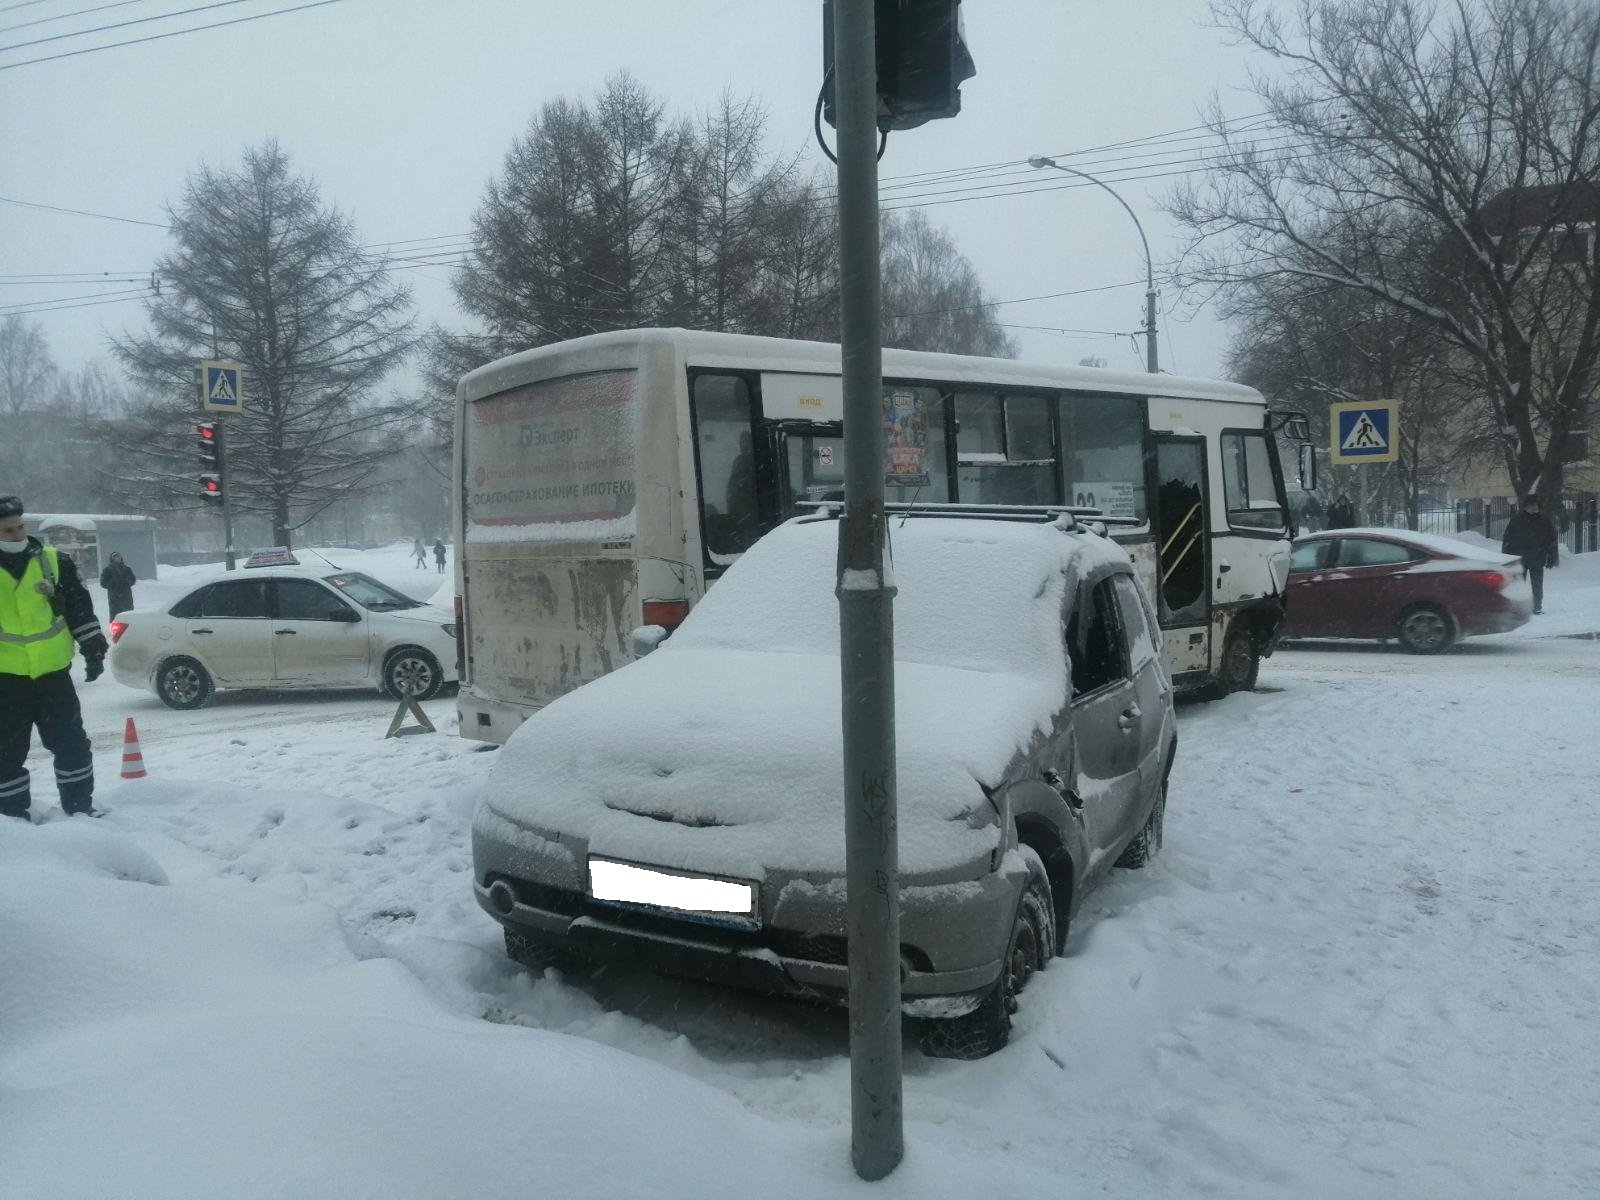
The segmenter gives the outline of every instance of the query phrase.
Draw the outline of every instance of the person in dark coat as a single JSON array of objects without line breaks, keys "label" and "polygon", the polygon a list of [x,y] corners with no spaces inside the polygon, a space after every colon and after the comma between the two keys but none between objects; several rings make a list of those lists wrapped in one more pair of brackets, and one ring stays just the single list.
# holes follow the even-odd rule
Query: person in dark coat
[{"label": "person in dark coat", "polygon": [[446,562],[447,549],[442,539],[437,539],[433,547],[433,551],[436,562],[438,573],[444,573]]},{"label": "person in dark coat", "polygon": [[1329,508],[1325,528],[1334,529],[1354,527],[1356,522],[1353,504],[1348,495],[1341,493]]},{"label": "person in dark coat", "polygon": [[84,658],[86,681],[93,681],[102,673],[108,648],[89,595],[70,558],[26,533],[21,498],[0,495],[0,815],[30,821],[30,775],[26,763],[34,729],[51,755],[60,803],[68,814],[100,815],[93,805],[94,780],[91,744],[82,723],[80,706],[70,673],[75,651]]},{"label": "person in dark coat", "polygon": [[109,618],[133,608],[132,586],[137,580],[135,574],[125,562],[120,552],[113,552],[107,565],[100,575],[100,583],[107,593],[107,609]]},{"label": "person in dark coat", "polygon": [[1520,557],[1532,586],[1535,614],[1542,613],[1543,573],[1547,566],[1554,567],[1558,559],[1558,533],[1550,518],[1542,514],[1538,496],[1530,495],[1524,499],[1521,511],[1511,516],[1503,535],[1501,549],[1503,553]]}]

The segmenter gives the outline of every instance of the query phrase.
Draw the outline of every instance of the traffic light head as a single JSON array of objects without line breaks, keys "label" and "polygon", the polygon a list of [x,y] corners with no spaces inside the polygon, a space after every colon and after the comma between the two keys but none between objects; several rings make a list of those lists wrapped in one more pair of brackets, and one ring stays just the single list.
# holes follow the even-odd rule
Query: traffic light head
[{"label": "traffic light head", "polygon": [[218,471],[220,466],[216,426],[211,422],[198,423],[196,427],[198,449],[201,460],[209,471]]},{"label": "traffic light head", "polygon": [[208,504],[221,504],[223,497],[220,451],[215,422],[205,422],[196,424],[197,446],[204,473],[199,478],[201,497]]},{"label": "traffic light head", "polygon": [[[960,0],[873,0],[878,104],[878,128],[884,132],[914,128],[931,120],[953,117],[960,112],[960,84],[977,72],[961,32]],[[836,126],[833,29],[835,0],[824,0],[824,119]]]}]

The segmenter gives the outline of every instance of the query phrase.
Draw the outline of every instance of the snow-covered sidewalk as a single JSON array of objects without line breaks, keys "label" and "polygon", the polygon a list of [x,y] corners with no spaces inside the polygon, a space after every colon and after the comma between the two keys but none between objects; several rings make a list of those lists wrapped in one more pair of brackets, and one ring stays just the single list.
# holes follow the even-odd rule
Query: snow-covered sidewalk
[{"label": "snow-covered sidewalk", "polygon": [[[1600,973],[1593,930],[1600,925],[1600,787],[1595,782],[1600,642],[1506,636],[1426,659],[1367,647],[1284,651],[1265,664],[1259,693],[1183,709],[1164,854],[1145,872],[1116,872],[1073,926],[1068,954],[1029,986],[1012,1046],[983,1063],[931,1062],[907,1047],[907,1164],[883,1185],[860,1185],[849,1172],[845,1025],[840,1015],[623,970],[539,979],[512,967],[470,893],[467,826],[493,755],[448,734],[380,740],[391,705],[368,693],[228,698],[197,714],[169,713],[140,692],[86,689],[104,781],[113,776],[119,716],[138,711],[150,779],[101,787],[107,819],[0,825],[0,1197],[455,1197],[844,1196],[1588,1197],[1600,1192]],[[1571,559],[1550,577],[1553,616],[1586,585]],[[452,703],[428,705],[447,731]]]}]

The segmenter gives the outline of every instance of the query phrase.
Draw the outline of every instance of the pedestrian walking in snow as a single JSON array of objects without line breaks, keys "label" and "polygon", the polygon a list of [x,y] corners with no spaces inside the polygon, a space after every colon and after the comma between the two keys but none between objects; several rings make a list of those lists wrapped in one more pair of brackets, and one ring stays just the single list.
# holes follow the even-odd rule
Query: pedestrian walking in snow
[{"label": "pedestrian walking in snow", "polygon": [[434,543],[433,550],[438,573],[444,573],[445,569],[447,553],[445,543],[440,539]]},{"label": "pedestrian walking in snow", "polygon": [[35,727],[52,756],[60,801],[67,814],[94,815],[92,753],[70,671],[75,643],[86,664],[86,682],[102,674],[107,647],[88,592],[70,559],[25,533],[21,498],[0,495],[0,815],[29,820],[30,776],[25,764]]},{"label": "pedestrian walking in snow", "polygon": [[1524,499],[1521,511],[1513,515],[1508,522],[1502,538],[1501,552],[1519,557],[1528,575],[1532,587],[1535,615],[1542,612],[1544,569],[1558,565],[1558,533],[1550,518],[1542,514],[1537,495],[1529,495]]},{"label": "pedestrian walking in snow", "polygon": [[416,569],[424,569],[426,564],[426,553],[421,537],[414,539],[413,555],[416,561]]},{"label": "pedestrian walking in snow", "polygon": [[1355,526],[1356,521],[1353,504],[1348,495],[1341,493],[1328,509],[1326,529],[1350,528]]},{"label": "pedestrian walking in snow", "polygon": [[119,552],[113,552],[107,565],[100,575],[100,583],[107,593],[107,613],[110,618],[133,608],[132,588],[137,576],[126,563]]}]

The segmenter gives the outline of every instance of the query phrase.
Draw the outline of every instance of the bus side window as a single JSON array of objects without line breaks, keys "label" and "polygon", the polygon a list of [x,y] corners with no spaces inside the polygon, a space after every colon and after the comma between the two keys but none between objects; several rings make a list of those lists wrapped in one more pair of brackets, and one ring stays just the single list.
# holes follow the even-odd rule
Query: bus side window
[{"label": "bus side window", "polygon": [[958,487],[960,503],[1037,505],[1057,503],[1054,456],[1048,399],[1034,396],[1003,396],[991,392],[956,392],[954,399],[957,419]]},{"label": "bus side window", "polygon": [[704,546],[713,563],[729,564],[755,541],[761,532],[749,389],[744,378],[703,373],[694,378],[693,406]]},{"label": "bus side window", "polygon": [[1143,464],[1144,400],[1128,397],[1069,394],[1060,397],[1060,422],[1067,504],[1100,509],[1107,516],[1144,520],[1147,514]]}]

